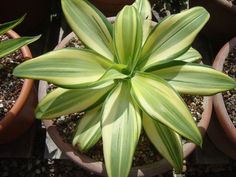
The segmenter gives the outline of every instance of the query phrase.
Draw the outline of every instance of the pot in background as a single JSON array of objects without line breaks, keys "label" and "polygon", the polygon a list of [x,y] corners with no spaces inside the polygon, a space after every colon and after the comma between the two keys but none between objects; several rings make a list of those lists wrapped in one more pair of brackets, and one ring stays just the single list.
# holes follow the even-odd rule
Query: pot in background
[{"label": "pot in background", "polygon": [[[214,108],[215,112],[216,115],[213,117],[209,127],[209,131],[208,132],[209,136],[218,149],[220,150],[231,158],[236,159],[236,129],[231,121],[224,103],[223,97],[221,93],[219,93],[213,97]],[[228,55],[233,49],[236,45],[236,37],[235,37],[225,44],[218,53],[213,64],[213,66],[216,70],[221,71],[223,70],[223,66],[224,62]]]},{"label": "pot in background", "polygon": [[[31,127],[34,122],[34,108],[36,107],[37,103],[36,91],[35,89],[33,80],[27,79],[25,79],[20,94],[14,105],[11,109],[0,121],[0,144],[5,144],[10,142],[21,136],[24,133]],[[24,58],[28,59],[32,58],[32,54],[27,46],[25,46],[20,49],[22,53]],[[8,35],[12,38],[19,38],[20,36],[16,33],[14,31],[10,30],[7,34]]]},{"label": "pot in background", "polygon": [[189,3],[190,3],[190,7],[197,6],[202,6],[207,9],[207,10],[210,14],[210,18],[207,24],[203,28],[201,33],[202,33],[212,41],[213,46],[216,51],[216,52],[228,41],[235,36],[236,36],[236,5],[232,4],[233,3],[226,0],[190,0]]}]

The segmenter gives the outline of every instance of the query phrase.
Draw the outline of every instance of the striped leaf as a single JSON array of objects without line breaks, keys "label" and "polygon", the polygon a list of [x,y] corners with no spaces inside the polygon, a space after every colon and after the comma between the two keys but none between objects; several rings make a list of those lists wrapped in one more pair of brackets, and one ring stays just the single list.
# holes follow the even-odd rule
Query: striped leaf
[{"label": "striped leaf", "polygon": [[202,65],[193,63],[177,62],[171,62],[169,63],[164,65],[162,68],[152,72],[154,74],[164,79],[176,90],[181,93],[196,95],[211,95],[224,91],[232,89],[236,87],[236,83],[233,79],[226,75],[220,72],[213,69],[206,65]]},{"label": "striped leaf", "polygon": [[0,43],[0,57],[6,56],[7,55],[24,46],[25,45],[27,45],[39,39],[40,37],[41,36],[37,36],[35,37],[23,37],[16,39],[11,39],[4,41]]},{"label": "striped leaf", "polygon": [[102,129],[103,147],[106,169],[109,177],[127,177],[129,173],[131,167],[133,156],[139,137],[141,129],[141,121],[139,109],[135,106],[130,97],[129,91],[130,89],[126,83],[119,83],[117,87],[110,93],[106,100],[103,108],[102,123]]},{"label": "striped leaf", "polygon": [[142,42],[143,44],[146,40],[150,32],[151,28],[152,19],[151,6],[148,0],[136,0],[132,5],[135,7],[140,14],[141,15],[143,30],[143,42]]},{"label": "striped leaf", "polygon": [[187,51],[198,33],[202,28],[209,18],[209,14],[204,8],[200,7],[194,7],[179,14],[170,16],[164,20],[152,30],[143,48],[142,54],[143,66],[144,64],[143,71],[161,62],[175,59]]},{"label": "striped leaf", "polygon": [[114,44],[116,53],[119,63],[123,64],[128,65],[129,69],[131,69],[131,67],[134,67],[137,61],[137,59],[139,55],[142,43],[142,32],[141,21],[139,15],[139,14],[136,9],[132,6],[125,6],[120,12],[117,16],[114,26]]},{"label": "striped leaf", "polygon": [[99,55],[89,50],[83,49],[78,49],[68,48],[65,49],[54,51],[48,53],[35,58],[35,59],[27,61],[16,67],[13,74],[20,77],[28,78],[45,80],[50,82],[61,87],[68,88],[75,88],[84,87],[96,81],[102,77],[106,73],[106,69],[111,67],[113,65],[110,61]]},{"label": "striped leaf", "polygon": [[183,61],[188,62],[194,62],[199,60],[203,58],[202,57],[200,53],[198,51],[191,47],[189,50],[182,55],[174,59],[175,60]]},{"label": "striped leaf", "polygon": [[135,76],[131,80],[132,87],[131,92],[133,98],[137,103],[142,110],[152,118],[159,121],[179,134],[194,142],[195,144],[202,145],[202,140],[201,135],[187,107],[177,92],[164,80],[152,74],[137,72]]},{"label": "striped leaf", "polygon": [[89,89],[66,89],[58,88],[51,92],[44,98],[41,100],[36,109],[36,118],[43,119],[52,119],[62,115],[66,115],[71,113],[84,111],[92,108],[103,101],[104,101],[105,97],[114,85],[104,85],[104,87],[97,87]]},{"label": "striped leaf", "polygon": [[75,133],[72,144],[77,147],[82,151],[86,151],[93,147],[101,137],[102,133],[101,132],[101,110],[101,106],[99,106],[87,112],[86,112],[84,116],[80,120]]},{"label": "striped leaf", "polygon": [[112,41],[112,27],[110,23],[108,22],[106,18],[102,13],[86,0],[61,0],[62,8],[67,21],[75,33],[84,44],[98,53],[109,59],[113,61],[114,60],[113,56]]},{"label": "striped leaf", "polygon": [[148,137],[152,143],[160,153],[175,169],[178,174],[182,171],[183,163],[183,148],[181,140],[181,137],[171,129],[157,121],[151,118],[145,114],[143,118],[143,126],[146,133]]},{"label": "striped leaf", "polygon": [[23,21],[25,17],[25,15],[20,18],[16,20],[8,22],[1,24],[0,25],[0,35],[4,34],[8,31],[12,29]]}]

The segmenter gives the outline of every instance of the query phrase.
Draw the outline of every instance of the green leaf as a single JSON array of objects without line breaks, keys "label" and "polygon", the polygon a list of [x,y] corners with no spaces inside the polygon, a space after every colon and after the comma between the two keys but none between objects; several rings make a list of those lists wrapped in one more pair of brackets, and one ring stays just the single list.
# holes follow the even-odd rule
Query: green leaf
[{"label": "green leaf", "polygon": [[52,83],[61,87],[68,88],[77,88],[84,87],[91,84],[99,79],[105,74],[107,69],[113,65],[110,61],[103,57],[87,49],[82,49],[69,48],[55,51],[53,51],[35,58],[31,60],[27,61],[16,67],[13,73],[15,76],[27,78],[38,79],[44,80]]},{"label": "green leaf", "polygon": [[202,145],[202,138],[200,133],[187,107],[182,99],[176,91],[164,80],[152,74],[137,72],[135,76],[131,80],[132,87],[131,92],[132,97],[137,103],[142,110],[149,116],[154,119],[159,121],[179,134],[194,142],[195,144]]},{"label": "green leaf", "polygon": [[86,151],[88,150],[96,144],[101,137],[102,133],[101,132],[101,110],[101,106],[99,106],[95,108],[86,112],[80,120],[75,133],[72,144],[77,147],[82,151]]},{"label": "green leaf", "polygon": [[1,24],[0,25],[0,35],[4,34],[8,31],[12,29],[23,21],[25,17],[25,15],[20,18],[16,20],[8,22]]},{"label": "green leaf", "polygon": [[119,63],[127,65],[129,69],[133,69],[135,67],[140,51],[142,43],[142,32],[141,21],[139,15],[139,14],[136,9],[132,6],[125,6],[120,12],[117,16],[114,26],[114,44],[116,53]]},{"label": "green leaf", "polygon": [[113,86],[112,84],[110,85],[107,84],[102,86],[96,87],[89,89],[66,89],[58,88],[51,92],[45,97],[41,100],[36,109],[36,118],[43,119],[52,119],[62,115],[66,115],[71,113],[84,111],[92,108],[99,104],[104,100],[106,96]]},{"label": "green leaf", "polygon": [[25,45],[27,45],[39,39],[40,37],[41,36],[37,36],[35,37],[23,37],[15,39],[11,39],[4,41],[0,42],[0,57],[6,56],[7,55],[24,46]]},{"label": "green leaf", "polygon": [[183,146],[181,141],[181,137],[175,132],[171,129],[157,121],[144,114],[143,119],[143,126],[146,133],[148,137],[152,143],[160,153],[175,169],[177,173],[181,173],[183,166]]},{"label": "green leaf", "polygon": [[141,129],[141,121],[139,109],[135,105],[131,99],[129,94],[130,89],[127,83],[121,81],[116,88],[111,92],[104,103],[102,115],[102,128],[103,148],[105,160],[106,169],[109,176],[116,177],[127,177],[129,173],[131,167],[133,156],[139,137]]},{"label": "green leaf", "polygon": [[98,53],[109,59],[113,61],[114,60],[113,56],[112,31],[112,27],[110,23],[108,22],[106,18],[102,13],[86,0],[61,0],[62,8],[67,21],[75,33],[84,44]]},{"label": "green leaf", "polygon": [[193,63],[188,63],[175,61],[164,65],[161,69],[158,69],[152,72],[154,74],[164,79],[176,90],[181,93],[189,94],[194,95],[211,95],[224,91],[232,89],[236,87],[236,83],[235,80],[224,74],[209,67],[210,66]]},{"label": "green leaf", "polygon": [[143,71],[161,62],[165,62],[169,60],[172,60],[178,57],[187,51],[198,33],[202,28],[209,18],[209,14],[204,8],[200,7],[194,7],[179,14],[170,16],[164,20],[153,29],[147,39],[144,45],[142,53],[142,61],[141,65],[143,66]]},{"label": "green leaf", "polygon": [[135,7],[140,14],[141,15],[143,30],[143,43],[142,41],[143,45],[146,40],[151,30],[152,19],[151,6],[148,0],[136,0],[132,5]]},{"label": "green leaf", "polygon": [[198,51],[191,47],[188,51],[176,58],[173,60],[176,60],[188,62],[194,62],[199,60],[203,58],[202,57],[200,53]]}]

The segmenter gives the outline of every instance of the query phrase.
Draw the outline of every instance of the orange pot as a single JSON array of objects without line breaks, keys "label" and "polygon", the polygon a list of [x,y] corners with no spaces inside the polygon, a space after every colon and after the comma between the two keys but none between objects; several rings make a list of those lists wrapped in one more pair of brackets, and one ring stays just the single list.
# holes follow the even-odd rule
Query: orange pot
[{"label": "orange pot", "polygon": [[[34,109],[37,103],[36,95],[33,80],[26,79],[23,84],[20,94],[14,105],[11,109],[0,122],[0,144],[3,144],[8,143],[12,141],[21,135],[29,129],[32,125],[34,121]],[[32,54],[27,46],[25,46],[21,48],[22,55],[23,53],[24,58],[28,59],[32,58]],[[19,38],[20,36],[16,33],[14,31],[10,30],[10,31],[6,33],[12,38]]]}]

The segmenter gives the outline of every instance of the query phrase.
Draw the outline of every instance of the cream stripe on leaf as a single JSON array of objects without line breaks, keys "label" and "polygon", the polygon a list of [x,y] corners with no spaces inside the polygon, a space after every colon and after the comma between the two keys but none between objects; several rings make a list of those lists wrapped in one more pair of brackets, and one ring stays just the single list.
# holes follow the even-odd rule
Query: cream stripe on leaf
[{"label": "cream stripe on leaf", "polygon": [[45,80],[61,87],[68,88],[76,88],[85,87],[98,80],[108,71],[106,70],[113,66],[113,63],[109,60],[87,49],[78,49],[69,48],[50,52],[23,63],[14,69],[13,74],[20,77]]},{"label": "cream stripe on leaf", "polygon": [[194,7],[179,14],[170,16],[164,20],[153,29],[147,39],[142,51],[142,61],[141,66],[143,66],[142,70],[145,70],[161,62],[165,62],[169,60],[172,60],[178,57],[187,51],[198,33],[202,28],[209,18],[209,14],[204,8],[200,7]]},{"label": "cream stripe on leaf", "polygon": [[189,50],[182,55],[174,59],[175,60],[183,61],[188,62],[194,62],[199,60],[203,58],[202,57],[200,53],[198,51],[191,47]]},{"label": "cream stripe on leaf", "polygon": [[136,101],[140,108],[152,118],[159,121],[175,131],[179,134],[194,142],[195,144],[202,145],[202,138],[200,133],[187,107],[177,92],[164,80],[157,76],[153,74],[137,72],[131,80],[132,87],[131,92],[132,97]]},{"label": "cream stripe on leaf", "polygon": [[72,144],[77,147],[82,151],[86,151],[88,150],[96,144],[101,137],[102,133],[101,135],[101,106],[99,106],[95,108],[86,112],[83,116],[79,121],[75,134],[73,138]]},{"label": "cream stripe on leaf", "polygon": [[112,41],[112,27],[111,25],[103,14],[90,3],[86,0],[61,0],[62,8],[67,21],[75,33],[84,44],[95,51],[107,58],[113,61],[114,60],[113,56]]},{"label": "cream stripe on leaf", "polygon": [[24,20],[25,16],[25,15],[13,21],[8,22],[1,24],[0,25],[0,35],[4,34],[11,29],[12,29],[22,22]]},{"label": "cream stripe on leaf", "polygon": [[104,103],[102,115],[102,128],[103,150],[105,159],[105,163],[108,176],[113,177],[127,177],[129,173],[131,166],[134,153],[140,134],[141,128],[141,121],[139,109],[133,102],[130,97],[130,90],[128,84],[124,82],[120,82],[117,86],[109,95]]},{"label": "cream stripe on leaf", "polygon": [[41,36],[38,36],[34,37],[23,37],[16,39],[11,39],[4,41],[0,42],[0,57],[2,57],[8,54],[9,54],[14,51],[25,45],[27,45],[39,39],[40,37]]},{"label": "cream stripe on leaf", "polygon": [[211,95],[224,91],[232,89],[236,87],[236,83],[235,80],[224,74],[209,67],[210,66],[191,63],[180,62],[174,61],[176,62],[171,62],[162,66],[162,68],[157,69],[154,71],[152,73],[164,79],[176,90],[181,93],[196,95]]},{"label": "cream stripe on leaf", "polygon": [[142,120],[144,129],[148,137],[152,143],[155,147],[160,153],[175,169],[177,173],[181,173],[182,172],[183,164],[183,148],[181,140],[181,137],[175,132],[171,129],[157,121],[151,118],[146,114],[144,113],[143,119]]},{"label": "cream stripe on leaf", "polygon": [[40,101],[36,109],[36,118],[43,119],[51,119],[55,118],[59,116],[66,115],[71,113],[84,111],[92,108],[99,104],[100,104],[104,101],[105,97],[109,92],[113,86],[113,84],[103,84],[105,85],[89,89],[66,89],[58,88],[51,92],[45,97]]},{"label": "cream stripe on leaf", "polygon": [[141,21],[140,16],[136,9],[132,6],[125,6],[119,13],[117,16],[114,26],[114,45],[116,53],[119,63],[127,65],[129,69],[133,69],[130,67],[135,67],[140,51],[142,43],[142,32]]},{"label": "cream stripe on leaf", "polygon": [[152,19],[151,6],[148,0],[136,0],[132,5],[135,7],[140,14],[141,15],[143,30],[143,42],[141,43],[144,43],[150,32],[151,28]]}]

